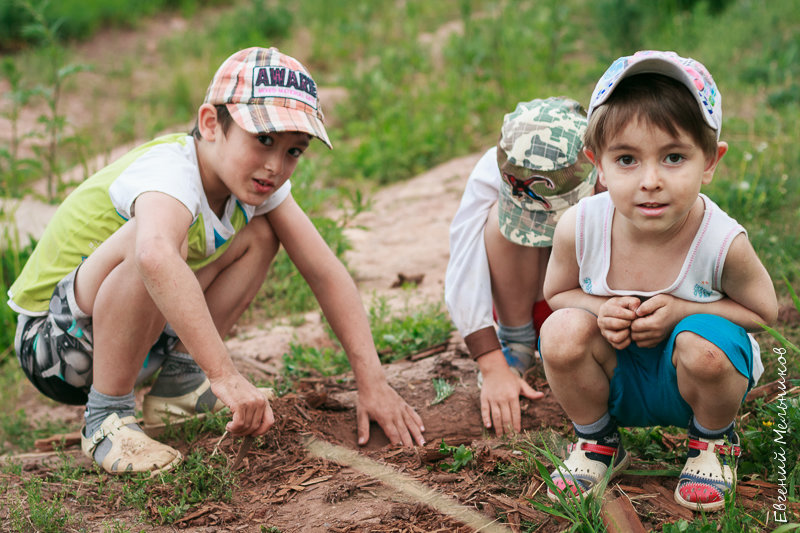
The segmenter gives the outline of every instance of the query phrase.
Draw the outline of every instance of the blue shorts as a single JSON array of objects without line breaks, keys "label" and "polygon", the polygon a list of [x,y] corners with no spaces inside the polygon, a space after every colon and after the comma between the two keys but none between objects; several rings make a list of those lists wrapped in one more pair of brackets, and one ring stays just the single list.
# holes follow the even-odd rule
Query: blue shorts
[{"label": "blue shorts", "polygon": [[675,339],[680,332],[689,331],[709,341],[725,353],[737,371],[748,379],[748,392],[753,385],[753,348],[746,331],[741,327],[720,316],[705,314],[697,314],[686,317],[677,324],[668,338],[652,348],[642,348],[633,343],[621,350],[616,350],[617,364],[610,382],[609,399],[609,413],[621,426],[634,427],[645,427],[657,425],[687,427],[692,415],[691,406],[681,397],[678,387],[676,369],[672,363]]}]

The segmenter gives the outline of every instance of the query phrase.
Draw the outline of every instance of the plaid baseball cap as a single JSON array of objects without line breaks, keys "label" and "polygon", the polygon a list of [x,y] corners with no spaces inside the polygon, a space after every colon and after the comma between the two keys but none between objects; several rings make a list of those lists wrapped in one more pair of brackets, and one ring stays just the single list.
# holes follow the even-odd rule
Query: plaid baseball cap
[{"label": "plaid baseball cap", "polygon": [[332,147],[323,123],[324,117],[319,100],[316,84],[307,70],[299,61],[272,48],[251,47],[237,52],[226,59],[218,69],[208,88],[204,102],[215,105],[225,104],[235,122],[246,131],[256,134],[270,132],[293,131],[304,132],[318,138],[330,148]]},{"label": "plaid baseball cap", "polygon": [[655,73],[664,75],[679,81],[689,89],[698,104],[705,121],[716,133],[717,140],[719,140],[722,122],[722,107],[721,96],[711,75],[701,63],[691,58],[684,58],[671,51],[660,51],[646,50],[637,52],[633,55],[618,58],[606,71],[596,85],[592,95],[588,112],[589,118],[595,109],[605,102],[622,79],[635,74],[646,73]]},{"label": "plaid baseball cap", "polygon": [[498,203],[500,232],[510,241],[520,245],[532,247],[551,247],[556,222],[567,208],[593,193],[597,172],[582,151],[583,145],[582,139],[587,123],[585,113],[578,102],[564,97],[552,97],[519,103],[514,112],[505,115],[497,148],[498,165],[503,178]]}]

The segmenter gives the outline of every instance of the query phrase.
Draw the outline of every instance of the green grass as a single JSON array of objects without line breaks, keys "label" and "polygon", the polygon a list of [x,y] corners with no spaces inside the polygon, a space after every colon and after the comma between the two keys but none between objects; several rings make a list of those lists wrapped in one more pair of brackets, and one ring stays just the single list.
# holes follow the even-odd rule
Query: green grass
[{"label": "green grass", "polygon": [[15,531],[34,531],[44,533],[61,533],[71,521],[71,516],[63,506],[65,494],[58,492],[54,494],[48,492],[45,482],[33,476],[20,487],[22,493],[9,510],[10,522]]},{"label": "green grass", "polygon": [[[435,346],[447,340],[453,327],[449,317],[440,304],[427,304],[415,309],[406,309],[401,313],[392,312],[386,298],[375,298],[368,312],[370,328],[381,362],[395,361],[429,347]],[[289,350],[283,357],[284,366],[283,373],[286,378],[293,380],[314,375],[328,376],[342,374],[350,369],[348,360],[330,327],[326,327],[333,347],[318,347],[290,343]]]}]

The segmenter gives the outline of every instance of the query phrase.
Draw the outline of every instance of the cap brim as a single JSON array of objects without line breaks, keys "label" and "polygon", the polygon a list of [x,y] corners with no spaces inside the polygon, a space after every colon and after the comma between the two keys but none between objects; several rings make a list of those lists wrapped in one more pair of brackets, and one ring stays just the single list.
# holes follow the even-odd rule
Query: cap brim
[{"label": "cap brim", "polygon": [[332,149],[332,145],[322,121],[317,117],[300,110],[280,106],[240,104],[225,104],[235,122],[246,131],[254,134],[289,131],[306,133],[321,140],[328,148]]}]

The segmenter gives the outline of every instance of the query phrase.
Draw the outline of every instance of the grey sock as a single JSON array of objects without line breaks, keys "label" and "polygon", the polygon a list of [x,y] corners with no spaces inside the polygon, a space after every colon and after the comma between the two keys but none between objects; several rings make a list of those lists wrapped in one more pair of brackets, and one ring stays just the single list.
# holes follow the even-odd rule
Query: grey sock
[{"label": "grey sock", "polygon": [[[99,392],[92,386],[89,393],[84,416],[86,425],[83,436],[90,437],[97,431],[108,416],[115,413],[121,418],[134,415],[135,407],[135,400],[133,392],[122,396],[110,396]],[[111,448],[112,444],[108,439],[104,439],[96,446],[93,456],[96,462],[101,463]],[[142,431],[138,424],[127,424],[129,428]]]},{"label": "grey sock", "polygon": [[572,422],[577,434],[587,436],[593,436],[604,433],[606,429],[611,426],[611,420],[610,413],[606,412],[602,417],[593,423],[585,425],[580,425]]},{"label": "grey sock", "polygon": [[[724,428],[717,430],[710,430],[699,424],[693,415],[689,425],[688,432],[689,437],[698,437],[713,440],[717,440],[722,438],[726,438],[732,442],[737,438],[734,435],[734,420]],[[694,449],[688,449],[688,458],[697,457],[701,451]]]},{"label": "grey sock", "polygon": [[[600,445],[620,449],[621,444],[621,440],[616,421],[611,417],[608,411],[602,417],[593,423],[585,425],[573,424],[577,436],[589,440],[595,440]],[[585,456],[589,459],[599,461],[608,466],[611,464],[612,457],[604,454],[592,452],[587,452]],[[622,457],[618,454],[616,458],[617,463]]]},{"label": "grey sock", "polygon": [[196,389],[206,380],[206,375],[189,354],[183,352],[171,351],[163,364],[159,375],[149,393],[155,396],[166,397],[179,397]]},{"label": "grey sock", "polygon": [[520,326],[506,326],[498,322],[498,336],[502,341],[519,343],[522,344],[533,345],[536,340],[536,332],[533,327],[533,323],[532,321]]}]

